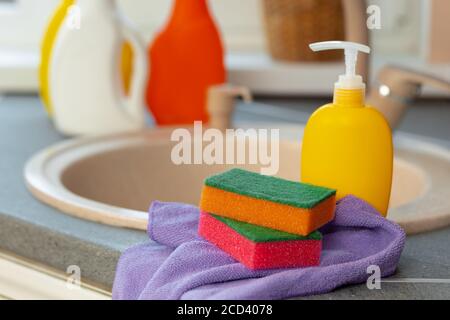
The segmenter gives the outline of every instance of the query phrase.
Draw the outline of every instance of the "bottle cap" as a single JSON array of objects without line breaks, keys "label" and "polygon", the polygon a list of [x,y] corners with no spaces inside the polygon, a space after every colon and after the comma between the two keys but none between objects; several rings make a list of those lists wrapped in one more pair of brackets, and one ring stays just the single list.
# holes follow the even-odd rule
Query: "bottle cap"
[{"label": "bottle cap", "polygon": [[319,42],[310,44],[309,47],[314,51],[334,50],[339,49],[343,49],[345,53],[345,61],[346,71],[345,75],[339,76],[339,80],[335,84],[335,88],[346,89],[364,89],[365,85],[361,76],[356,74],[356,67],[358,52],[370,53],[371,49],[367,46],[362,44],[352,42],[342,41],[326,41],[324,42]]}]

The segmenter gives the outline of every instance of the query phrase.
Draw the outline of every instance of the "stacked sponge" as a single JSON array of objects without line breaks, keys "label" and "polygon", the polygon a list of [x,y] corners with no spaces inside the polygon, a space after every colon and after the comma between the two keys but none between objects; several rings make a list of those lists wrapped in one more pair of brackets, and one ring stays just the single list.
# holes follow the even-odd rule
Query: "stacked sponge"
[{"label": "stacked sponge", "polygon": [[224,173],[212,176],[205,180],[200,203],[201,214],[199,228],[199,234],[207,240],[214,244],[251,269],[265,269],[289,267],[302,267],[318,265],[320,261],[321,244],[322,238],[321,234],[316,230],[334,218],[335,202],[335,190],[258,174],[240,169],[233,169]]}]

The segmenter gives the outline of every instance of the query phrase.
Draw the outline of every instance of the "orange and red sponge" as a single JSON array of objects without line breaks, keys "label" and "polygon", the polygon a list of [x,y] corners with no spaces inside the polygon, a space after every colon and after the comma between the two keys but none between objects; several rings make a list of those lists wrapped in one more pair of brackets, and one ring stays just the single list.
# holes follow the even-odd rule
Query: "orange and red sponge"
[{"label": "orange and red sponge", "polygon": [[254,270],[295,267],[306,267],[319,265],[322,242],[322,236],[317,230],[306,237],[283,232],[222,217],[207,213],[202,211],[200,216],[199,227],[199,235],[215,245],[224,251],[247,267]]},{"label": "orange and red sponge", "polygon": [[302,236],[307,236],[334,218],[336,190],[259,174],[239,169],[232,169],[226,172],[209,177],[205,181],[200,202],[200,209],[209,213],[243,222]]}]

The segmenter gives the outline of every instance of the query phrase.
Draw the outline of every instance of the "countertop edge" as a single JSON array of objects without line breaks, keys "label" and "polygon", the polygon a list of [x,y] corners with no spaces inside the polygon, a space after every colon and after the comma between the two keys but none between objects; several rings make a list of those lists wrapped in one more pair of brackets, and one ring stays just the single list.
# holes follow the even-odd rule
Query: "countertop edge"
[{"label": "countertop edge", "polygon": [[[120,250],[116,250],[74,237],[74,236],[62,233],[4,214],[0,211],[0,224],[3,230],[9,230],[9,232],[4,232],[0,233],[0,250],[8,252],[12,252],[16,255],[64,272],[70,266],[74,265],[79,267],[81,271],[81,281],[84,281],[107,291],[111,291],[114,278],[116,265],[121,254]],[[11,238],[20,239],[22,241],[11,241]],[[94,259],[98,261],[92,263]]]}]

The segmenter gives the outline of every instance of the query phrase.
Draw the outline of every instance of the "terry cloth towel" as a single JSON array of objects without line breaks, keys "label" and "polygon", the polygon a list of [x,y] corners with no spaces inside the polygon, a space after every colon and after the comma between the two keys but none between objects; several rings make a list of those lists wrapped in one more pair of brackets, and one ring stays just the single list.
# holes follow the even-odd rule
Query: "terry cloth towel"
[{"label": "terry cloth towel", "polygon": [[324,235],[320,266],[315,267],[256,271],[250,270],[213,245],[199,237],[197,233],[199,208],[189,205],[174,203],[153,202],[150,208],[148,233],[152,241],[134,246],[123,253],[118,263],[113,289],[113,299],[279,299],[325,293],[344,285],[362,283],[366,282],[369,275],[366,269],[373,264],[379,266],[382,278],[394,273],[404,246],[405,233],[398,225],[380,216],[375,209],[365,202],[351,195],[338,202],[334,220],[320,230]]}]

